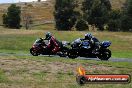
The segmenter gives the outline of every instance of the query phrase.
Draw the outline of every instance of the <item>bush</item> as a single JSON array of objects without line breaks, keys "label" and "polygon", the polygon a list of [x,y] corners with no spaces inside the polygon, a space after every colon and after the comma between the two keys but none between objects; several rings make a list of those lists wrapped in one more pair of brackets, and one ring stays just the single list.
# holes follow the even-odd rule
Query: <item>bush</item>
[{"label": "bush", "polygon": [[3,14],[3,22],[4,26],[11,28],[20,28],[20,23],[21,19],[20,16],[21,12],[20,7],[15,5],[16,4],[11,4],[11,5],[9,8],[8,6],[8,10],[6,14]]},{"label": "bush", "polygon": [[111,31],[119,31],[120,29],[120,24],[121,12],[118,10],[112,10],[109,15],[109,20],[107,24],[108,26],[108,30]]},{"label": "bush", "polygon": [[120,31],[120,20],[109,20],[108,25],[108,30],[111,31]]},{"label": "bush", "polygon": [[124,31],[130,31],[132,28],[132,18],[126,15],[125,15],[121,17],[121,30]]},{"label": "bush", "polygon": [[121,11],[119,10],[113,10],[111,11],[110,11],[109,15],[109,19],[114,19],[112,20],[119,19],[120,19],[121,15]]},{"label": "bush", "polygon": [[123,10],[121,18],[121,30],[124,31],[131,31],[132,29],[132,0],[126,0],[126,3]]},{"label": "bush", "polygon": [[76,7],[76,3],[75,0],[56,0],[55,7],[54,16],[56,25],[55,23],[55,25],[57,30],[71,30],[74,25],[75,25],[76,21],[76,14],[75,16],[76,11],[74,11],[75,7]]},{"label": "bush", "polygon": [[82,20],[77,21],[77,23],[75,27],[76,27],[76,30],[83,31],[83,30],[87,30],[88,29],[88,25],[87,22],[81,19]]},{"label": "bush", "polygon": [[110,0],[84,0],[84,2],[82,4],[82,8],[84,15],[84,17],[89,24],[91,25],[95,25],[99,30],[103,31],[104,30],[104,26],[108,21],[108,14],[111,10],[111,7]]},{"label": "bush", "polygon": [[3,16],[3,23],[6,28],[8,26],[7,22],[8,22],[7,14],[3,14],[2,18]]}]

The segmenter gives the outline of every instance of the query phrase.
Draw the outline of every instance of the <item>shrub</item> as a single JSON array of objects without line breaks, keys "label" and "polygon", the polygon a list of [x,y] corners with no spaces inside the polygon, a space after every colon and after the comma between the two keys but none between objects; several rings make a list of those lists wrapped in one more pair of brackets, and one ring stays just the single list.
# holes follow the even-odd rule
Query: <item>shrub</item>
[{"label": "shrub", "polygon": [[78,20],[76,26],[75,25],[76,29],[76,30],[83,31],[83,30],[87,30],[89,28],[87,22],[86,21],[81,19],[82,20]]},{"label": "shrub", "polygon": [[8,10],[6,14],[3,14],[3,22],[4,26],[11,28],[20,28],[20,22],[21,20],[20,16],[21,12],[20,7],[15,5],[16,4],[10,4],[12,5],[8,7]]}]

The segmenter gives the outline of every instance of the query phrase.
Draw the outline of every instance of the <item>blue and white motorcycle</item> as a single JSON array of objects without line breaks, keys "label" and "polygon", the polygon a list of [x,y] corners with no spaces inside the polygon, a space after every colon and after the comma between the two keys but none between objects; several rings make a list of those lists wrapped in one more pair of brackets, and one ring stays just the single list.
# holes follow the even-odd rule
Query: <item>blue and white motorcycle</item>
[{"label": "blue and white motorcycle", "polygon": [[[108,60],[111,56],[111,52],[108,48],[111,44],[111,42],[109,41],[97,42],[99,43],[99,47],[100,47],[98,50],[99,53],[97,54],[92,53],[92,52],[94,48],[95,47],[91,47],[89,41],[85,40],[83,40],[83,41],[79,38],[77,39],[76,40],[72,42],[71,47],[71,48],[68,53],[68,57],[73,59],[79,57],[94,58],[99,58],[101,60]],[[97,41],[98,41],[96,38],[92,40]]]}]

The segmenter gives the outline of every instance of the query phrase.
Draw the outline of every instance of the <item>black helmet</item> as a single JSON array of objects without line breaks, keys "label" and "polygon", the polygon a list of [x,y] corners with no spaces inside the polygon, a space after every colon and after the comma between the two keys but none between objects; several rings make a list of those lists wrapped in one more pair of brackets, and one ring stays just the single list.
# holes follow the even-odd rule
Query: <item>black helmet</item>
[{"label": "black helmet", "polygon": [[92,34],[91,33],[87,33],[86,35],[85,33],[85,39],[91,40],[90,39],[92,38]]},{"label": "black helmet", "polygon": [[50,32],[47,32],[46,34],[46,38],[45,39],[49,40],[51,37],[52,36]]}]

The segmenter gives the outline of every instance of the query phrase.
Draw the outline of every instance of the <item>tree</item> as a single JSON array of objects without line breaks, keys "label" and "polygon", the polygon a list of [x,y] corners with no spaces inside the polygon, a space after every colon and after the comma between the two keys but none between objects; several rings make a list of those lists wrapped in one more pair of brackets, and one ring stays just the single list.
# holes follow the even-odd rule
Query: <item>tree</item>
[{"label": "tree", "polygon": [[123,13],[121,19],[121,30],[124,31],[130,31],[132,28],[132,0],[127,0],[125,5],[126,5],[124,9],[123,8]]},{"label": "tree", "polygon": [[21,12],[20,7],[15,5],[16,4],[11,4],[10,8],[9,6],[8,9],[7,13],[3,15],[3,24],[8,27],[11,28],[20,28],[20,23],[21,19],[20,16]]},{"label": "tree", "polygon": [[127,13],[128,16],[132,17],[132,0],[128,0]]},{"label": "tree", "polygon": [[31,24],[33,24],[33,22],[31,14],[24,14],[23,21],[24,25],[27,31],[29,28],[30,30]]},{"label": "tree", "polygon": [[29,10],[25,10],[28,8],[23,8],[22,15],[21,14],[22,18],[22,22],[24,26],[26,29],[26,30],[30,29],[32,24],[33,24],[33,18],[32,20],[33,17],[31,13],[30,14]]},{"label": "tree", "polygon": [[3,17],[3,23],[6,28],[8,26],[7,22],[8,22],[7,14],[3,14],[2,19]]},{"label": "tree", "polygon": [[109,31],[120,31],[120,23],[121,15],[121,11],[119,10],[112,10],[109,15],[108,28]]},{"label": "tree", "polygon": [[55,19],[56,25],[55,25],[57,30],[72,30],[70,29],[74,26],[77,19],[76,14],[78,12],[74,11],[74,10],[76,6],[76,0],[56,0],[55,7],[54,17]]},{"label": "tree", "polygon": [[132,18],[131,18],[127,15],[123,15],[121,18],[121,30],[124,31],[130,31],[132,28]]},{"label": "tree", "polygon": [[116,20],[110,19],[108,23],[108,30],[111,31],[120,31],[120,22],[119,24],[120,20]]},{"label": "tree", "polygon": [[94,25],[96,27],[100,30],[103,31],[104,29],[104,25],[107,24],[109,11],[111,11],[111,5],[109,0],[84,0],[83,4],[83,8],[82,9],[84,13],[84,20],[85,18],[90,25]]},{"label": "tree", "polygon": [[75,26],[77,30],[82,31],[87,30],[88,29],[88,25],[86,21],[82,19],[80,19],[79,21],[78,19],[76,26]]}]

